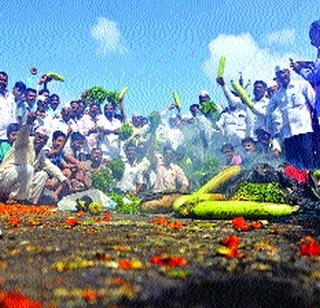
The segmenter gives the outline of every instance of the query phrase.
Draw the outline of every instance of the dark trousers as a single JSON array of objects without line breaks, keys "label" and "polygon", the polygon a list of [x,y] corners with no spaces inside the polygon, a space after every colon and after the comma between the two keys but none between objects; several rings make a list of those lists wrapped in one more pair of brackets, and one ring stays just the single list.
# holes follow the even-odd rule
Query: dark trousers
[{"label": "dark trousers", "polygon": [[305,133],[307,134],[302,134],[285,139],[284,142],[285,153],[287,162],[300,169],[305,169],[312,170],[316,169],[315,148],[315,137],[314,133]]}]

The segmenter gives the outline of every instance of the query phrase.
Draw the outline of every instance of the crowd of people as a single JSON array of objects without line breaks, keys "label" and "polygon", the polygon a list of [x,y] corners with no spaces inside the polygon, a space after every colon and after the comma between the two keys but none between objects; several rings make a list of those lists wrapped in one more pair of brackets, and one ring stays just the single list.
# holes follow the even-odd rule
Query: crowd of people
[{"label": "crowd of people", "polygon": [[[305,79],[297,79],[289,68],[276,67],[274,84],[268,86],[264,80],[256,80],[253,85],[253,107],[248,107],[236,92],[232,91],[224,77],[219,77],[216,81],[225,95],[227,108],[219,109],[223,104],[214,105],[208,92],[201,91],[198,102],[191,105],[187,114],[183,114],[176,102],[170,103],[164,111],[152,112],[149,118],[135,112],[130,119],[124,111],[124,98],[117,100],[110,97],[103,103],[88,99],[86,95],[76,100],[62,104],[58,95],[48,90],[51,80],[46,74],[37,79],[37,69],[33,67],[27,80],[16,82],[11,92],[8,88],[8,73],[0,71],[0,198],[7,203],[40,203],[44,194],[57,202],[65,195],[91,188],[93,175],[99,173],[114,159],[121,159],[124,164],[123,174],[116,184],[116,189],[124,193],[138,195],[144,192],[189,191],[196,189],[208,173],[237,164],[248,167],[258,162],[266,162],[276,167],[288,163],[299,169],[315,170],[320,167],[319,119],[320,115],[320,20],[311,24],[310,33],[311,44],[318,49],[317,61],[311,63],[291,61],[291,69]],[[134,129],[130,137],[122,138],[121,128],[127,123]]]}]

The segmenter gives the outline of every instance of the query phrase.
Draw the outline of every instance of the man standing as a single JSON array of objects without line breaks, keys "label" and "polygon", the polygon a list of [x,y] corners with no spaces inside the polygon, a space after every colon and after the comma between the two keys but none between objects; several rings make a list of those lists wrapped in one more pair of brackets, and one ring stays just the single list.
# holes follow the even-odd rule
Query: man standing
[{"label": "man standing", "polygon": [[317,48],[317,57],[313,65],[308,65],[304,62],[291,62],[291,66],[295,72],[302,76],[304,79],[308,81],[315,86],[316,92],[315,112],[318,119],[320,118],[320,19],[312,23],[310,27],[309,33],[310,41],[311,45]]},{"label": "man standing", "polygon": [[36,110],[36,104],[37,92],[35,89],[29,88],[26,90],[26,94],[25,101],[20,101],[17,103],[17,107],[16,114],[18,123],[22,125],[27,123],[27,119],[28,117],[32,117],[37,118],[34,114]]},{"label": "man standing", "polygon": [[100,146],[103,152],[103,158],[109,160],[118,157],[121,153],[121,147],[119,135],[121,126],[122,126],[122,122],[116,118],[115,109],[115,104],[108,101],[104,107],[104,114],[98,116],[97,125],[103,127],[99,131],[99,138]]},{"label": "man standing", "polygon": [[56,178],[61,182],[66,182],[68,185],[67,179],[59,168],[52,163],[44,154],[43,148],[49,138],[45,128],[41,127],[37,129],[35,137],[30,137],[30,125],[24,125],[19,132],[16,141],[11,150],[0,166],[0,193],[8,198],[7,203],[13,203],[15,202],[36,204],[38,201],[48,177],[48,173]]},{"label": "man standing", "polygon": [[283,122],[280,134],[281,139],[284,141],[284,148],[287,162],[301,169],[315,169],[314,137],[311,114],[311,108],[314,108],[315,100],[315,93],[309,82],[303,81],[292,81],[290,78],[290,73],[289,69],[277,69],[276,74],[280,87],[279,91],[275,93],[270,102],[267,113],[270,120],[272,112],[278,107],[282,115]]},{"label": "man standing", "polygon": [[16,122],[15,111],[16,108],[15,99],[14,95],[8,91],[7,92],[8,81],[8,77],[7,73],[3,72],[0,72],[0,144],[2,141],[6,141],[7,137],[6,134],[7,130],[7,126],[11,123],[15,123]]}]

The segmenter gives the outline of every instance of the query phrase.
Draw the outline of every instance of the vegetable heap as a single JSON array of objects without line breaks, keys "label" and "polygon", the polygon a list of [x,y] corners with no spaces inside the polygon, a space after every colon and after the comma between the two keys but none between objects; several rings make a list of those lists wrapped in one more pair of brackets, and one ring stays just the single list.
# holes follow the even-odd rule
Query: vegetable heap
[{"label": "vegetable heap", "polygon": [[282,190],[277,183],[266,183],[268,184],[263,183],[257,184],[259,183],[242,183],[236,193],[232,199],[235,200],[243,200],[263,202],[280,203],[284,203],[286,199],[286,194]]},{"label": "vegetable heap", "polygon": [[135,196],[128,194],[123,194],[125,195],[114,193],[116,192],[113,192],[108,195],[116,204],[116,206],[115,211],[119,213],[126,214],[131,214],[137,212],[140,208],[141,199]]},{"label": "vegetable heap", "polygon": [[125,123],[121,126],[120,131],[120,132],[119,136],[122,141],[129,139],[133,134],[133,129],[131,125],[127,123]]},{"label": "vegetable heap", "polygon": [[[242,216],[248,218],[256,218],[279,217],[289,215],[298,210],[299,207],[285,204],[278,204],[285,201],[286,196],[282,190],[275,184],[254,184],[246,183],[240,186],[237,200],[224,200],[223,196],[213,193],[223,184],[240,173],[242,167],[238,166],[232,166],[220,172],[194,193],[191,195],[186,195],[179,198],[174,202],[173,207],[174,211],[180,215],[190,217],[216,219],[226,219],[233,218],[237,216]],[[246,198],[249,199],[245,201],[238,201]]]}]

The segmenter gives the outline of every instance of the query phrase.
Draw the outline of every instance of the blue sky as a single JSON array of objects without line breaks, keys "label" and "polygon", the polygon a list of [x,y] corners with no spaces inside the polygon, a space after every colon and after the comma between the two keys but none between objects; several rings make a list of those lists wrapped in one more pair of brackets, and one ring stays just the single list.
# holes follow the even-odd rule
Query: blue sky
[{"label": "blue sky", "polygon": [[198,101],[198,93],[205,88],[210,93],[213,100],[224,106],[225,102],[214,81],[220,56],[224,54],[227,60],[225,75],[226,79],[238,78],[238,71],[243,71],[246,78],[271,81],[275,65],[289,65],[288,58],[312,60],[317,53],[309,44],[308,33],[310,22],[320,18],[320,2],[303,0],[299,1],[288,0],[272,1],[186,0],[182,1],[138,0],[119,1],[83,0],[27,0],[2,0],[0,15],[1,22],[0,69],[9,73],[9,86],[12,87],[15,81],[27,79],[30,67],[36,66],[40,72],[55,71],[65,75],[65,83],[51,83],[48,89],[60,95],[64,104],[79,97],[82,91],[98,84],[109,90],[117,90],[128,84],[129,90],[125,102],[129,117],[135,110],[147,115],[153,110],[161,110],[172,102],[172,90],[177,91],[183,103],[183,111],[187,111],[189,105]]}]

